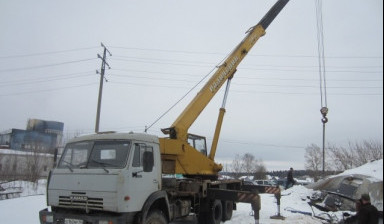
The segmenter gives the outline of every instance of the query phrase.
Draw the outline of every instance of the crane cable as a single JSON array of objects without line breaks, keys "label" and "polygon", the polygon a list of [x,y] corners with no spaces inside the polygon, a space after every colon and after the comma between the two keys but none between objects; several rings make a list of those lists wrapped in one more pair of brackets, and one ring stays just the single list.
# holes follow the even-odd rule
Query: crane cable
[{"label": "crane cable", "polygon": [[162,114],[150,125],[149,126],[145,126],[145,128],[144,132],[147,133],[147,131],[159,121],[175,107],[185,98],[195,89],[208,77],[217,69],[221,66],[226,59],[236,50],[236,46],[231,52],[231,53],[228,54],[213,68],[196,84],[189,90],[188,90],[186,94],[181,97],[181,98]]},{"label": "crane cable", "polygon": [[148,130],[159,121],[175,107],[185,98],[199,85],[216,69],[214,68],[206,75],[196,84],[189,90],[188,90],[186,94],[184,94],[181,98],[162,114],[150,125],[149,126],[145,126],[145,128],[144,132],[147,133]]},{"label": "crane cable", "polygon": [[328,121],[327,115],[328,113],[327,96],[326,73],[325,59],[324,38],[323,20],[322,5],[322,0],[315,0],[316,13],[317,23],[317,30],[318,52],[318,59],[319,67],[320,85],[321,105],[321,109],[320,111],[323,117],[321,120],[323,124],[323,174],[325,174],[325,126]]},{"label": "crane cable", "polygon": [[321,108],[322,106],[321,112],[323,116],[322,122],[327,124],[328,120],[326,116],[327,116],[328,111],[327,104],[327,95],[326,74],[325,56],[324,41],[324,36],[323,21],[322,4],[322,0],[315,0],[316,2],[316,6],[317,26],[317,30],[318,52],[318,60],[319,68],[320,84],[321,104]]}]

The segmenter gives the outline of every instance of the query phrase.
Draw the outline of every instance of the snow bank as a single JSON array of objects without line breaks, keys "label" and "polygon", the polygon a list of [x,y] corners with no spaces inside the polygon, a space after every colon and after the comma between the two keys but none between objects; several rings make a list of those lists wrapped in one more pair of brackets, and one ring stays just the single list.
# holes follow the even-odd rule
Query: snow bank
[{"label": "snow bank", "polygon": [[22,197],[30,196],[35,195],[42,195],[46,193],[46,180],[39,180],[38,183],[36,183],[25,181],[15,181],[7,183],[1,184],[1,185],[5,190],[5,192],[10,191],[19,190],[23,192],[19,195]]},{"label": "snow bank", "polygon": [[348,170],[336,176],[341,176],[354,175],[356,174],[368,176],[375,178],[380,181],[383,181],[383,159],[375,161],[366,164],[360,167]]},{"label": "snow bank", "polygon": [[33,156],[35,155],[48,157],[52,157],[55,155],[48,153],[37,153],[30,151],[24,151],[12,149],[0,149],[0,154],[9,155],[18,155]]}]

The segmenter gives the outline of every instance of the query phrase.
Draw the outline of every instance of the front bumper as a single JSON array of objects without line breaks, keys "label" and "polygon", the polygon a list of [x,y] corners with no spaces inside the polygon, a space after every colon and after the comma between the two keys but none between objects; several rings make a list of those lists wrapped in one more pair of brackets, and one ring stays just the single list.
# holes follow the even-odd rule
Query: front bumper
[{"label": "front bumper", "polygon": [[134,223],[135,213],[125,213],[111,214],[107,213],[89,214],[76,214],[68,212],[54,212],[50,211],[49,212],[47,208],[39,212],[40,224],[125,224],[129,224]]}]

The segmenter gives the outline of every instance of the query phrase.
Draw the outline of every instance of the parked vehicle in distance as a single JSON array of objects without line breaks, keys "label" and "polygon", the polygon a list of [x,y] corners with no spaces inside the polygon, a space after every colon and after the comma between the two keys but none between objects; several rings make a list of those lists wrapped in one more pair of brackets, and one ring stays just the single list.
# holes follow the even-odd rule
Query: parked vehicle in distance
[{"label": "parked vehicle in distance", "polygon": [[254,182],[250,181],[243,181],[243,184],[246,185],[255,185]]},{"label": "parked vehicle in distance", "polygon": [[256,180],[254,181],[253,181],[255,185],[259,185],[270,186],[275,186],[279,185],[274,181],[272,180]]}]

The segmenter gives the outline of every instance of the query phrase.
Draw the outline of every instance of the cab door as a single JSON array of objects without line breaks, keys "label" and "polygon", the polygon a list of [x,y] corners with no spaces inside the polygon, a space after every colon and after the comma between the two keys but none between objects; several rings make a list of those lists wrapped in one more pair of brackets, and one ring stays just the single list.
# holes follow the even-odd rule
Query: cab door
[{"label": "cab door", "polygon": [[[155,154],[153,146],[148,144],[140,143],[134,143],[132,162],[130,172],[128,172],[129,178],[128,176],[129,181],[128,192],[130,199],[130,210],[134,209],[137,211],[141,210],[145,202],[151,194],[159,190],[161,186],[160,183],[161,180],[158,174],[160,172],[157,170],[159,159],[155,158]],[[148,160],[148,155],[152,155],[152,169],[148,169],[145,165],[145,157],[147,157],[146,160]]]}]

